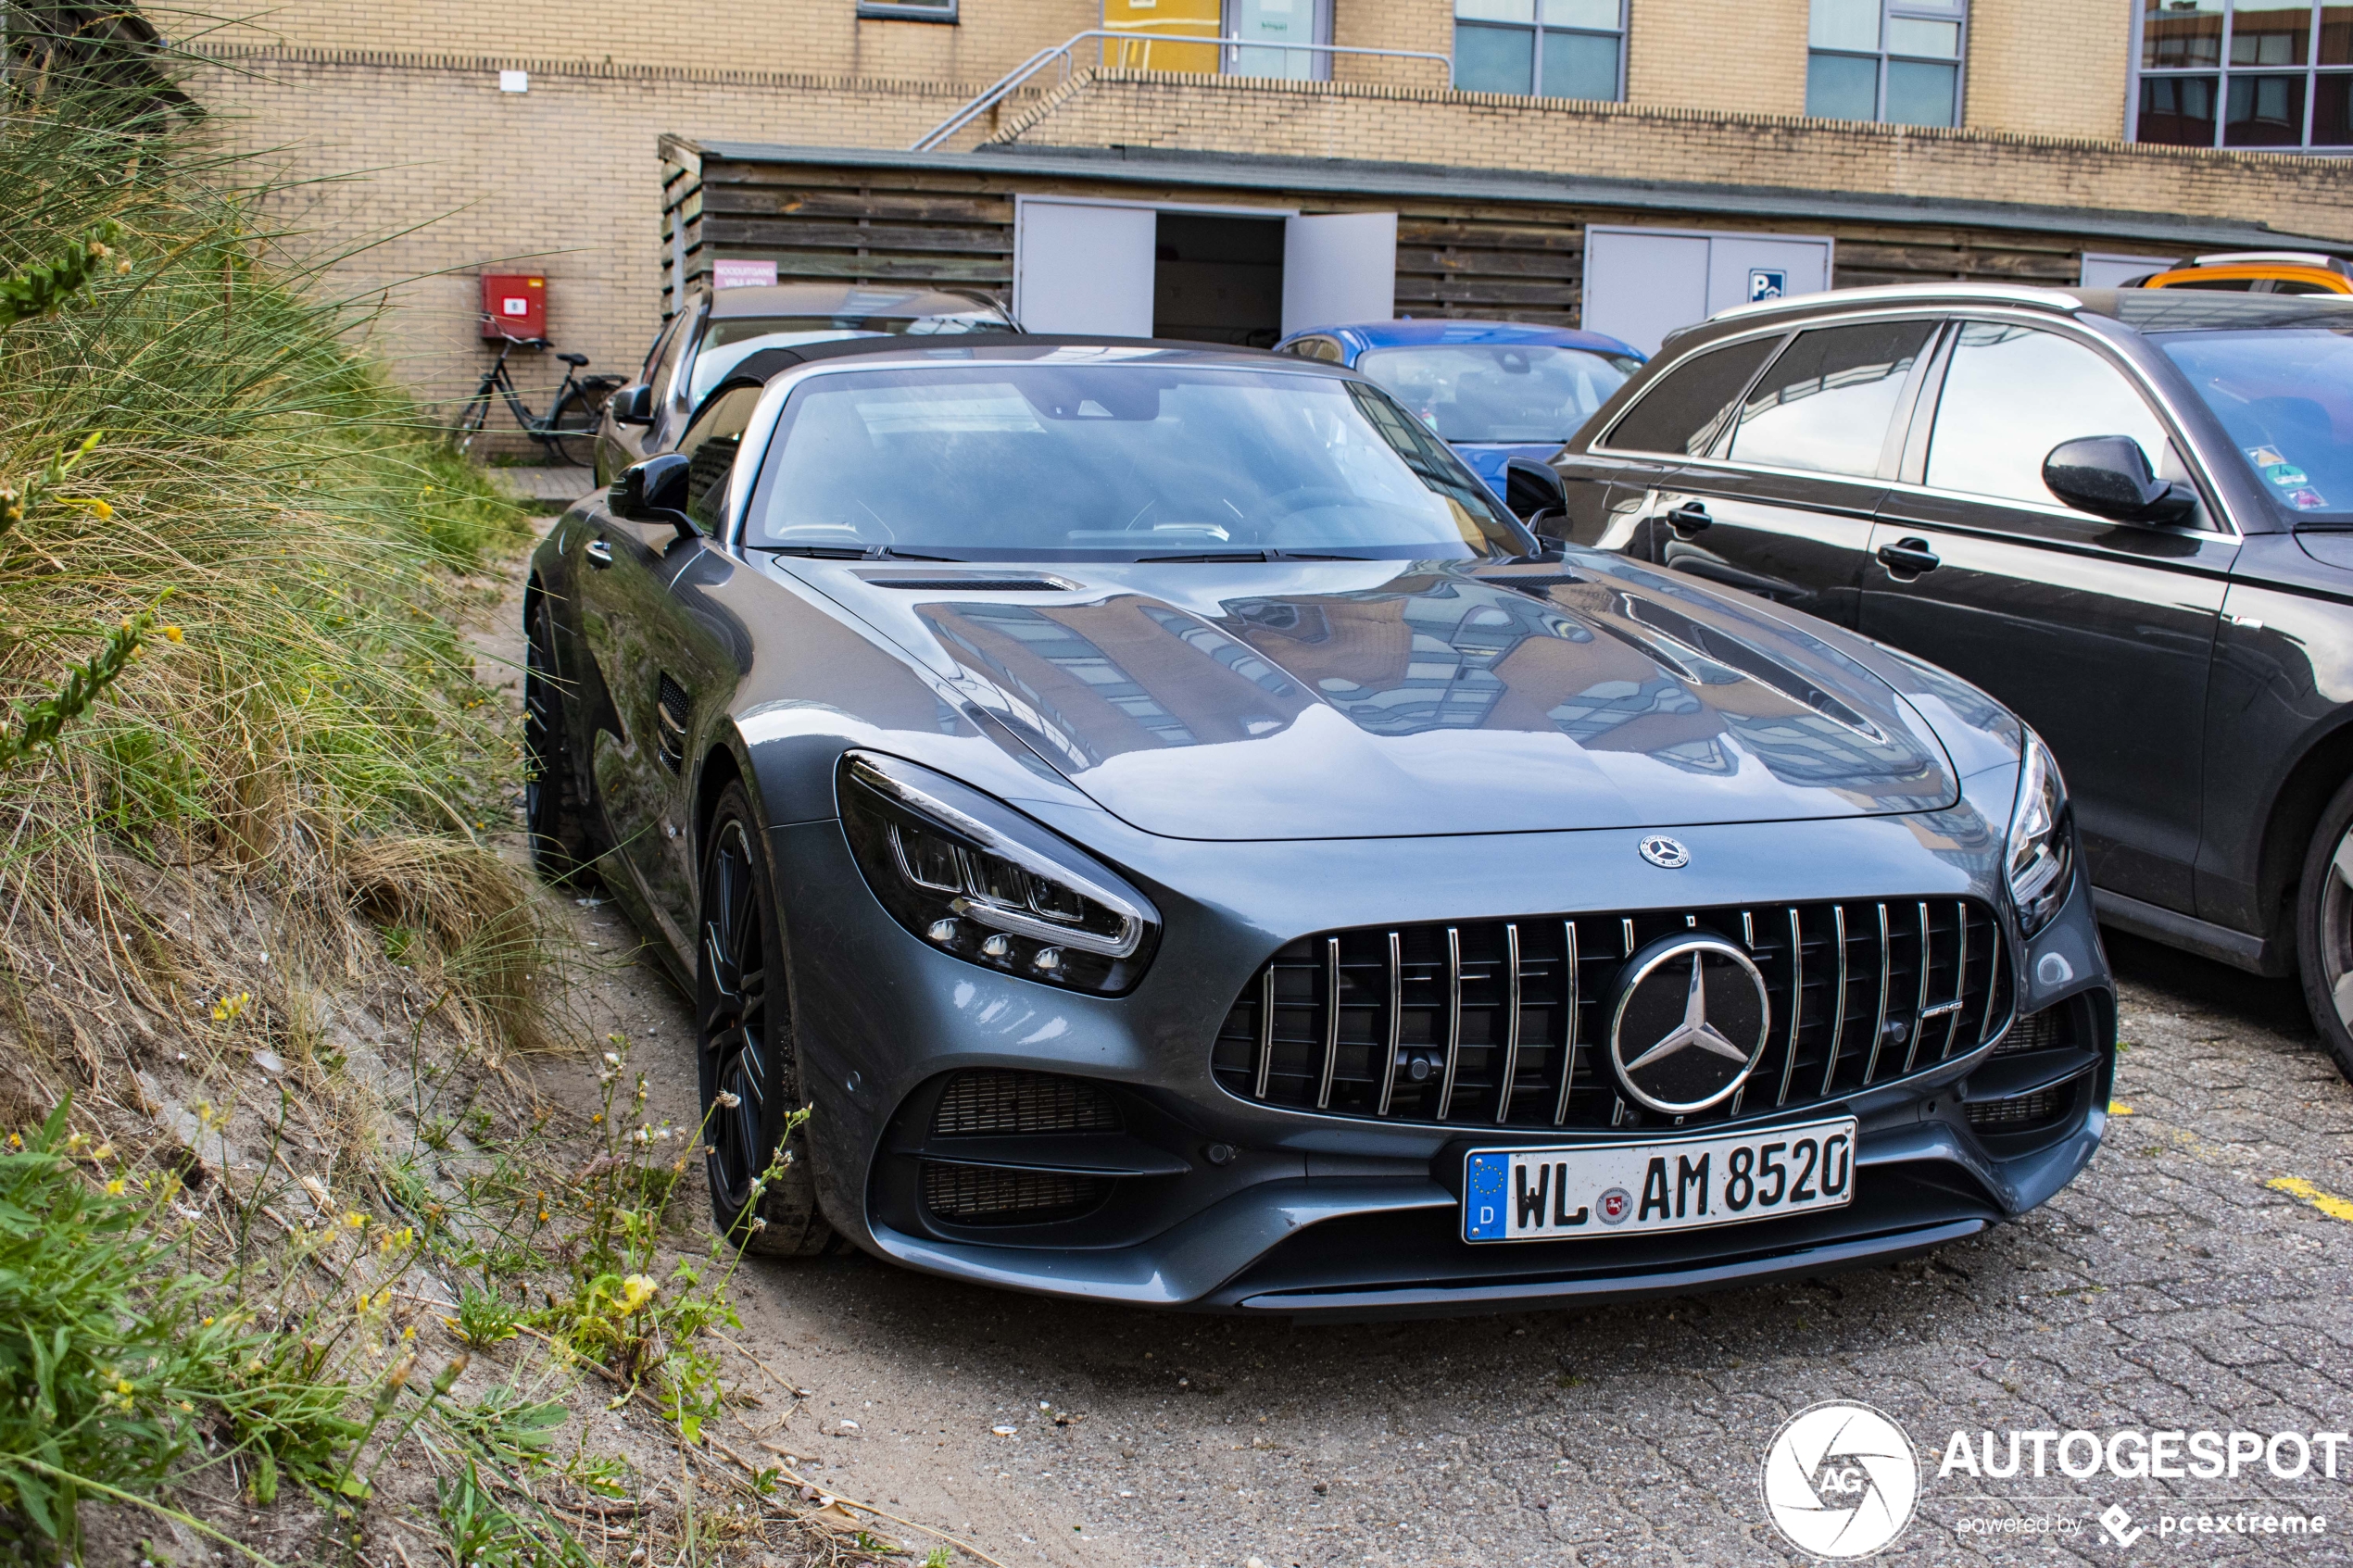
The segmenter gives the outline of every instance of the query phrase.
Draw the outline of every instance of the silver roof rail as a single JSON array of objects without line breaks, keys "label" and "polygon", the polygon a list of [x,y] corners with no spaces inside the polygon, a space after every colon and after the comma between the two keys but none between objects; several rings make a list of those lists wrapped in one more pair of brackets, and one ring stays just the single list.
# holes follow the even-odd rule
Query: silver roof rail
[{"label": "silver roof rail", "polygon": [[1912,301],[1955,301],[2028,306],[2049,310],[2072,312],[2083,308],[2086,302],[2075,291],[2021,285],[1958,282],[1885,284],[1831,290],[1731,307],[1714,313],[1705,319],[1708,324],[1830,304],[1897,304]]}]

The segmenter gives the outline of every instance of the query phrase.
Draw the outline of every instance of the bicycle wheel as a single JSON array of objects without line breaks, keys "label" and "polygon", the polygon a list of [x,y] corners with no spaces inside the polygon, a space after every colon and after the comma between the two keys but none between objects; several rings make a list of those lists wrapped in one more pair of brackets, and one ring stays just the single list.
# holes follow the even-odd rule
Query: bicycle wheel
[{"label": "bicycle wheel", "polygon": [[463,408],[452,433],[453,446],[461,453],[469,451],[473,439],[485,428],[490,409],[490,398],[488,387],[477,391]]},{"label": "bicycle wheel", "polygon": [[550,415],[545,429],[546,440],[560,461],[577,466],[589,466],[593,461],[596,432],[600,422],[601,409],[592,404],[587,395],[579,386],[567,390]]}]

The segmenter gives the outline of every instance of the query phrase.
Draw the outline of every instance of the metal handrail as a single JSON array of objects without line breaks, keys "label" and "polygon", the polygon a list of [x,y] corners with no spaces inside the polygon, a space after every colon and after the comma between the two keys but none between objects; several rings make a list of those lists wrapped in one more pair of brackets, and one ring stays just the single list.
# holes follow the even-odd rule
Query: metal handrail
[{"label": "metal handrail", "polygon": [[930,152],[1026,83],[1029,79],[1059,58],[1062,67],[1060,82],[1067,82],[1073,71],[1073,52],[1078,44],[1091,39],[1119,40],[1130,43],[1214,45],[1224,49],[1257,49],[1325,55],[1353,55],[1432,60],[1447,66],[1451,83],[1453,62],[1451,54],[1403,49],[1266,42],[1263,40],[1228,37],[1140,36],[1141,29],[1096,29],[1078,32],[1060,44],[1039,50],[957,110],[910,147],[912,152]]}]

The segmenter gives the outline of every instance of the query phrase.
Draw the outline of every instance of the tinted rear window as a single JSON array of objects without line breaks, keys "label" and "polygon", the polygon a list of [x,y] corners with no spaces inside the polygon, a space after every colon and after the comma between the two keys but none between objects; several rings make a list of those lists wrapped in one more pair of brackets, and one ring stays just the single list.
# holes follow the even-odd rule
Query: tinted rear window
[{"label": "tinted rear window", "polygon": [[1738,400],[1762,362],[1780,345],[1779,337],[1764,337],[1702,353],[1663,374],[1617,423],[1603,444],[1613,449],[1698,455],[1706,451],[1736,408]]},{"label": "tinted rear window", "polygon": [[1935,328],[1929,320],[1896,320],[1818,329],[1802,332],[1778,358],[1746,399],[1730,454],[1736,461],[1856,476],[1875,475],[1894,412],[1912,367]]}]

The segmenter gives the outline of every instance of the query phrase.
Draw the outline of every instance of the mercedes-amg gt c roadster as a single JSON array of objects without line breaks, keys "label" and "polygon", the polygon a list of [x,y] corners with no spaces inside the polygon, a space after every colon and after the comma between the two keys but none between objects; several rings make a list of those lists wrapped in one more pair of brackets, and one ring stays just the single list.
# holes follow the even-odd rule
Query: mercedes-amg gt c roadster
[{"label": "mercedes-amg gt c roadster", "polygon": [[527,601],[529,828],[546,871],[599,876],[696,998],[709,1182],[719,1225],[762,1251],[813,1252],[837,1236],[913,1270],[1058,1296],[1201,1310],[1368,1316],[1526,1308],[1827,1271],[1961,1238],[2045,1201],[2088,1163],[2103,1131],[2112,1073],[2114,1001],[2061,778],[2033,734],[1973,687],[1822,621],[1606,553],[1547,552],[1428,428],[1355,372],[1311,361],[1139,341],[1029,338],[964,345],[902,339],[716,388],[680,443],[570,510],[532,559]]}]

